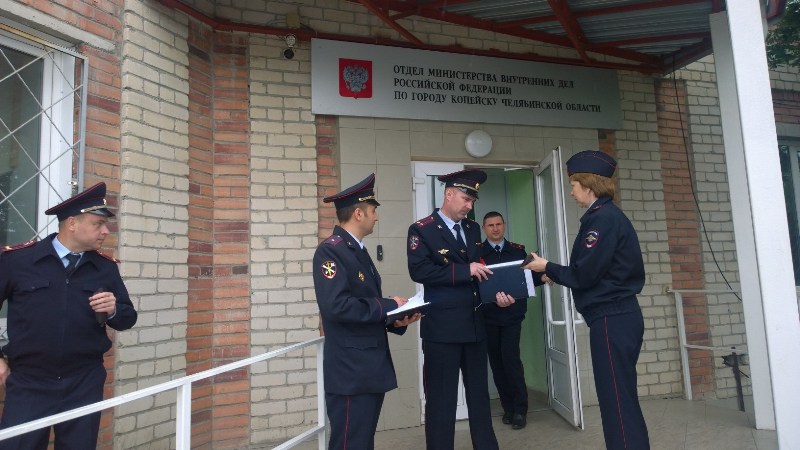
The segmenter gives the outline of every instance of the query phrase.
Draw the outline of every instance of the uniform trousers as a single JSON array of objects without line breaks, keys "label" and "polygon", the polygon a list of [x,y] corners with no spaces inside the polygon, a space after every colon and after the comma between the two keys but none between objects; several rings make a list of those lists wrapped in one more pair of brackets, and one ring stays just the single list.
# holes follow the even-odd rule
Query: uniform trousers
[{"label": "uniform trousers", "polygon": [[[97,402],[102,401],[106,370],[99,362],[96,366],[76,374],[58,377],[33,375],[12,369],[5,386],[5,403],[0,428],[7,428]],[[54,425],[56,450],[83,450],[96,448],[101,412],[95,413]],[[0,450],[47,450],[51,429],[48,427],[0,442]]]},{"label": "uniform trousers", "polygon": [[617,315],[601,316],[590,323],[590,343],[595,383],[601,415],[606,446],[610,450],[646,450],[650,448],[647,428],[638,399],[636,365],[642,345],[643,333],[643,321],[641,310]]},{"label": "uniform trousers", "polygon": [[528,410],[528,395],[524,375],[524,371],[520,355],[521,323],[506,325],[486,325],[487,334],[488,354],[494,380],[504,412],[508,414],[519,414],[526,415]]},{"label": "uniform trousers", "polygon": [[442,343],[423,340],[424,365],[423,378],[425,397],[425,418],[426,446],[427,450],[454,450],[455,419],[457,406],[459,370],[462,372],[469,415],[469,424],[472,443],[475,450],[495,450],[499,449],[492,425],[489,398],[486,341],[470,343]]},{"label": "uniform trousers", "polygon": [[372,393],[345,395],[326,393],[326,406],[330,427],[329,450],[374,450],[374,438],[384,398],[386,393]]}]

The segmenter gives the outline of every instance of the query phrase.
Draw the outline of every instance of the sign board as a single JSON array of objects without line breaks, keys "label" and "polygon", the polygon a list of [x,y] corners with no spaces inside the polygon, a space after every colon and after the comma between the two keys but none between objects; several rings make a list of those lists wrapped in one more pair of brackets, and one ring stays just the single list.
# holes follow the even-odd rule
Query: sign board
[{"label": "sign board", "polygon": [[620,129],[622,124],[617,74],[612,70],[514,60],[318,39],[312,39],[311,51],[312,73],[312,110],[313,114],[511,124],[600,129]]}]

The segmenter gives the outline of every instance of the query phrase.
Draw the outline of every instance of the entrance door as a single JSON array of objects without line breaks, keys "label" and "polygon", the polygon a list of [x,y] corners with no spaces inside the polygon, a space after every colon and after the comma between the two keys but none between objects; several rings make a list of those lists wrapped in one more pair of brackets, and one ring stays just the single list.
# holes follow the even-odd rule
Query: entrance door
[{"label": "entrance door", "polygon": [[[576,315],[569,289],[559,285],[548,286],[544,284],[542,290],[547,320],[547,347],[546,351],[550,383],[549,400],[552,407],[569,422],[578,427],[583,428],[582,404],[578,373],[577,352],[575,341],[575,321]],[[541,162],[535,173],[537,204],[537,213],[539,221],[539,254],[550,261],[564,265],[568,265],[566,222],[560,148],[559,146]]]},{"label": "entrance door", "polygon": [[[444,196],[444,183],[438,181],[435,177],[465,169],[464,165],[455,163],[414,162],[413,167],[414,213],[414,221],[428,216],[436,208],[441,206]],[[459,384],[456,420],[469,418],[464,388],[461,374],[459,374]],[[422,371],[424,362],[424,357],[421,345],[421,340],[418,334],[419,372],[419,378],[422,418],[424,424],[425,402]],[[423,290],[422,284],[417,284],[417,291]],[[417,327],[418,333],[421,327]]]}]

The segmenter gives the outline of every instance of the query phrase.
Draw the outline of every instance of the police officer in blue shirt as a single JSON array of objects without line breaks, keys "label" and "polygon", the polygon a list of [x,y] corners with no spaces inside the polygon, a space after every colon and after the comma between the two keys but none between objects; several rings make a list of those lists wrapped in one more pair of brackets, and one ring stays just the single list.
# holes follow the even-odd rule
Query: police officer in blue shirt
[{"label": "police officer in blue shirt", "polygon": [[[105,326],[118,330],[130,329],[138,318],[119,272],[116,260],[98,252],[109,232],[107,221],[115,215],[107,208],[105,200],[106,186],[100,183],[44,212],[58,217],[59,230],[40,241],[32,241],[16,246],[6,246],[0,257],[0,303],[8,301],[8,344],[3,347],[0,362],[0,381],[5,387],[5,402],[0,427],[6,428],[101,401],[106,377],[102,356],[112,347]],[[55,449],[91,449],[96,447],[100,416],[99,412],[55,425]],[[0,442],[0,449],[47,449],[51,429],[45,428]]]},{"label": "police officer in blue shirt", "polygon": [[408,299],[400,297],[387,298],[382,295],[381,278],[363,243],[363,239],[372,232],[378,218],[377,209],[379,205],[374,194],[375,174],[341,192],[325,198],[323,202],[335,204],[339,225],[334,228],[332,235],[319,245],[313,257],[313,279],[325,337],[323,369],[327,412],[330,425],[329,450],[361,449],[370,450],[374,448],[374,436],[385,394],[398,386],[388,343],[387,331],[400,335],[406,331],[406,326],[422,317],[419,313],[395,321],[387,327],[386,320],[389,312],[406,303]]},{"label": "police officer in blue shirt", "polygon": [[408,230],[407,252],[409,273],[414,282],[423,284],[425,300],[431,304],[421,322],[421,334],[424,357],[423,376],[424,381],[426,442],[428,450],[452,450],[454,445],[455,416],[457,404],[459,370],[462,374],[469,413],[470,432],[474,449],[485,450],[497,449],[498,445],[491,421],[488,387],[486,332],[477,285],[480,280],[485,280],[492,272],[480,262],[481,240],[480,225],[466,217],[478,198],[478,190],[487,177],[485,172],[478,170],[465,170],[438,177],[445,185],[445,195],[442,206],[430,215],[412,224]]},{"label": "police officer in blue shirt", "polygon": [[612,176],[616,168],[616,160],[602,152],[586,150],[575,154],[566,163],[572,189],[571,194],[580,207],[589,208],[580,220],[581,225],[572,248],[569,266],[559,265],[533,254],[534,260],[525,267],[535,271],[543,271],[556,283],[571,288],[576,309],[582,314],[590,329],[590,343],[594,377],[607,449],[649,449],[648,430],[638,401],[636,365],[643,341],[643,317],[636,295],[641,292],[645,281],[644,265],[637,235],[630,221],[613,202],[616,192],[616,184]]},{"label": "police officer in blue shirt", "polygon": [[[504,424],[511,424],[514,431],[526,427],[528,407],[528,394],[520,352],[520,343],[522,324],[527,311],[527,301],[522,299],[505,308],[493,303],[486,303],[481,306],[485,319],[487,332],[488,354],[494,382],[497,389],[504,412],[502,419]],[[524,245],[508,241],[505,237],[505,222],[501,213],[491,210],[483,216],[483,229],[487,239],[482,244],[481,259],[488,265],[523,260],[527,256]],[[540,285],[549,280],[543,273],[533,274],[534,285]]]}]

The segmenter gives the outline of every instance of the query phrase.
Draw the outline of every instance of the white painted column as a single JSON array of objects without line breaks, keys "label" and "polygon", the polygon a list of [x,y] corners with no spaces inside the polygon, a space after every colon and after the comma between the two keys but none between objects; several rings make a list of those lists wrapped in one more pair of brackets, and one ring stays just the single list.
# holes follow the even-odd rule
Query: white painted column
[{"label": "white painted column", "polygon": [[769,362],[762,302],[761,280],[750,261],[757,261],[751,202],[748,183],[733,180],[747,180],[747,169],[744,156],[744,146],[736,82],[736,74],[726,11],[710,15],[710,21],[722,121],[726,160],[731,197],[734,231],[740,275],[748,350],[756,423],[757,429],[775,429]]},{"label": "white painted column", "polygon": [[800,369],[800,360],[797,356],[797,347],[800,343],[800,328],[778,151],[776,131],[764,41],[763,12],[758,1],[727,2],[727,13],[711,14],[711,26],[720,99],[725,147],[745,316],[758,428],[772,428],[768,410],[771,404],[764,397],[770,395],[780,449],[800,448],[800,383],[796,382]]}]

